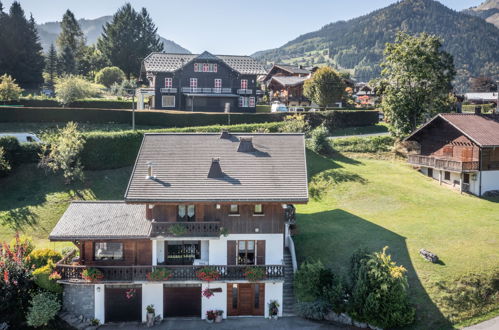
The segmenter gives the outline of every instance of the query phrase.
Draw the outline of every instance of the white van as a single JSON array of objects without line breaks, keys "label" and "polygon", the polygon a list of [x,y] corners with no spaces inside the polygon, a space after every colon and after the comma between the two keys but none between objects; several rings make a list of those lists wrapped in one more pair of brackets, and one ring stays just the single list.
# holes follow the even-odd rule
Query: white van
[{"label": "white van", "polygon": [[17,139],[19,143],[30,143],[41,142],[41,141],[35,134],[31,133],[18,133],[20,132],[14,133],[6,133],[0,132],[0,137],[7,136],[12,136],[16,138]]},{"label": "white van", "polygon": [[288,107],[287,109],[286,105],[279,103],[273,103],[271,107],[271,112],[288,112]]}]

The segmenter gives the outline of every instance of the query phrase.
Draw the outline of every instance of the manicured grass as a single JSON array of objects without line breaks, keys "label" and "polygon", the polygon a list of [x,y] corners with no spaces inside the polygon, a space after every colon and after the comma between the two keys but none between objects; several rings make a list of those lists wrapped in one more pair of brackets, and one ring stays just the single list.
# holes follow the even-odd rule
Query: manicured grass
[{"label": "manicured grass", "polygon": [[16,168],[8,177],[0,179],[0,241],[8,241],[13,237],[16,230],[33,237],[36,245],[41,247],[45,246],[56,247],[61,245],[48,242],[48,236],[53,227],[65,211],[71,200],[90,200],[123,199],[127,183],[131,172],[131,168],[102,171],[89,171],[85,172],[86,179],[84,184],[65,185],[61,176],[45,175],[44,171],[37,168],[36,164],[27,164]]},{"label": "manicured grass", "polygon": [[[343,156],[327,159],[309,152],[308,157],[309,175],[312,180],[320,173],[330,179],[330,183],[323,192],[321,200],[312,200],[306,205],[297,206],[298,233],[295,239],[299,261],[309,258],[318,258],[338,272],[347,276],[350,256],[357,248],[365,247],[372,251],[388,246],[394,260],[407,268],[410,282],[411,297],[417,308],[417,321],[414,327],[422,329],[443,329],[452,327],[435,303],[441,294],[434,284],[441,280],[451,281],[461,275],[473,272],[488,273],[497,268],[499,257],[499,198],[487,200],[461,194],[440,186],[434,181],[418,173],[401,161],[357,158],[353,159]],[[434,264],[424,261],[417,252],[422,248],[432,251],[440,257],[442,264]]]},{"label": "manicured grass", "polygon": [[370,126],[356,127],[342,128],[338,128],[333,130],[330,135],[335,137],[340,136],[360,135],[364,134],[384,133],[388,132],[388,128],[386,124],[382,123],[378,123],[380,124]]}]

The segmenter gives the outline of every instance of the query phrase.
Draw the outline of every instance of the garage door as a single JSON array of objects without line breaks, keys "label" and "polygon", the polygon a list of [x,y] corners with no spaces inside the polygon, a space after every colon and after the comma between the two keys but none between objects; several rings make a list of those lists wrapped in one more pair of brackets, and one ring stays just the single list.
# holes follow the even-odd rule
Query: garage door
[{"label": "garage door", "polygon": [[164,287],[164,316],[169,317],[201,317],[201,289],[200,285],[195,287]]},{"label": "garage door", "polygon": [[142,319],[141,303],[142,299],[141,287],[130,288],[122,287],[111,287],[105,286],[105,322],[120,322],[141,321]]}]

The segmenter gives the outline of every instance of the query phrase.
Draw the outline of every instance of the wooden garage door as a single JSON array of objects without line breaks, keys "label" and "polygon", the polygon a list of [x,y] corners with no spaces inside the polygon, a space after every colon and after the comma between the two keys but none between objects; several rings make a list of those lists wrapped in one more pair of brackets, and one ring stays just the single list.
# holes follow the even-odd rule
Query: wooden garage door
[{"label": "wooden garage door", "polygon": [[[105,286],[105,322],[119,322],[142,321],[142,309],[141,311],[142,294],[140,286],[136,288],[110,287]],[[127,296],[127,291],[132,294]],[[132,289],[135,291],[128,291]]]},{"label": "wooden garage door", "polygon": [[201,289],[200,285],[195,287],[164,287],[164,317],[201,317]]}]

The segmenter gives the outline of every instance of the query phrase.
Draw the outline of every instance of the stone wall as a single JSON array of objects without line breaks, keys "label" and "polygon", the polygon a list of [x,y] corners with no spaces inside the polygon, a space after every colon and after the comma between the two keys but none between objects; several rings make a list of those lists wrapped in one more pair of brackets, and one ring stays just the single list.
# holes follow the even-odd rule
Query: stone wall
[{"label": "stone wall", "polygon": [[94,308],[95,301],[94,294],[94,284],[64,284],[63,301],[63,309],[73,315],[77,317],[81,315],[86,319],[93,319],[95,315]]}]

